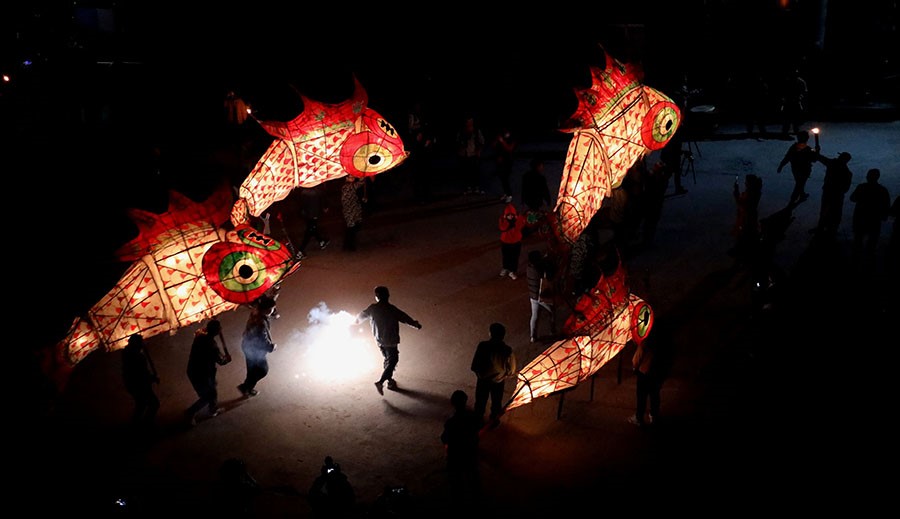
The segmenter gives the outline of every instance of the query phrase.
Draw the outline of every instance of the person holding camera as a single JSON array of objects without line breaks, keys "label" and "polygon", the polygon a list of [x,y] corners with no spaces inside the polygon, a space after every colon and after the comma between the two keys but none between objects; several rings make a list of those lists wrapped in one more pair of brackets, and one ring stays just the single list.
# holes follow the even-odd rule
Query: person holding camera
[{"label": "person holding camera", "polygon": [[[210,417],[216,416],[223,410],[218,408],[217,389],[217,366],[229,364],[231,357],[227,350],[220,321],[212,318],[205,326],[195,332],[187,367],[187,375],[191,384],[198,396],[197,400],[187,409],[186,413],[192,425],[196,424],[197,413],[206,406]],[[221,352],[216,341],[217,336],[223,345]]]},{"label": "person holding camera", "polygon": [[342,470],[339,463],[335,462],[331,456],[326,456],[319,475],[313,482],[308,493],[309,502],[313,512],[313,517],[320,518],[349,518],[358,516],[355,492],[348,478]]}]

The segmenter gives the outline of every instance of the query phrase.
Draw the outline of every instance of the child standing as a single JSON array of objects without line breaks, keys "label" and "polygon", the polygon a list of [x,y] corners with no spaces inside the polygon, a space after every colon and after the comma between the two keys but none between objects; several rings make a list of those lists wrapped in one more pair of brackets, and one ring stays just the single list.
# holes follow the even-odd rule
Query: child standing
[{"label": "child standing", "polygon": [[504,208],[503,213],[499,220],[499,225],[501,245],[502,267],[500,274],[501,278],[508,275],[513,280],[517,279],[517,274],[522,245],[523,233],[523,229],[525,225],[525,220],[524,216],[519,214],[513,203],[507,203]]}]

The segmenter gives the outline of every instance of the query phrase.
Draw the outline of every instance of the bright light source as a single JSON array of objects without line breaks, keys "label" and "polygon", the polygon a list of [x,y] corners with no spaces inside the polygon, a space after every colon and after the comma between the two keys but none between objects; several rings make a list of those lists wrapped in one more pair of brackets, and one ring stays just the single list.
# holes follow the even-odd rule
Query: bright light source
[{"label": "bright light source", "polygon": [[382,358],[371,337],[367,326],[352,326],[356,316],[344,311],[332,313],[324,302],[321,302],[308,313],[309,327],[296,338],[292,337],[291,342],[296,344],[304,351],[299,361],[299,373],[294,378],[302,377],[325,382],[337,382],[361,379],[364,375],[377,378],[382,368]]},{"label": "bright light source", "polygon": [[811,131],[814,134],[819,134],[819,128],[812,128]]},{"label": "bright light source", "polygon": [[4,74],[3,76],[2,74],[2,80],[5,82],[9,82],[10,80],[11,79],[9,75]]}]

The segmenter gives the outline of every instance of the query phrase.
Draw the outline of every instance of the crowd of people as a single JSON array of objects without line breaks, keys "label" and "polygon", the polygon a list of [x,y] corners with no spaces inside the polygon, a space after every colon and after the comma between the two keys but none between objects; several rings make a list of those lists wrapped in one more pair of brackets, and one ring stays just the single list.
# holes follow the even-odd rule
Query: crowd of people
[{"label": "crowd of people", "polygon": [[[653,245],[656,228],[662,214],[670,180],[675,180],[675,196],[688,193],[680,184],[683,151],[679,145],[651,165],[645,156],[637,161],[574,246],[569,264],[561,267],[550,251],[540,247],[526,251],[524,269],[527,282],[521,288],[530,300],[529,338],[533,343],[549,336],[539,333],[545,314],[551,338],[556,336],[558,320],[568,298],[585,293],[602,274],[605,261],[620,260]],[[504,127],[488,142],[473,116],[467,116],[457,138],[461,195],[485,195],[481,159],[484,148],[495,152],[495,170],[500,187],[499,244],[500,276],[515,281],[521,275],[523,246],[530,233],[537,233],[535,224],[553,210],[554,198],[544,174],[545,162],[539,157],[531,158],[522,176],[520,197],[515,203],[512,182],[520,142]],[[449,481],[461,504],[479,499],[478,451],[479,436],[500,424],[508,381],[514,380],[517,368],[515,348],[505,343],[506,327],[497,321],[490,326],[489,337],[476,346],[470,369],[474,375],[474,398],[471,408],[466,390],[454,390],[449,399],[454,414],[447,419],[439,440],[446,447]],[[819,223],[812,231],[817,238],[834,238],[842,220],[844,198],[854,184],[848,151],[830,157],[822,154],[819,146],[808,146],[809,132],[797,128],[796,138],[780,161],[772,160],[777,174],[790,164],[795,183],[787,205],[792,208],[810,198],[805,188],[818,163],[824,166]],[[860,261],[873,262],[883,223],[892,215],[895,219],[890,248],[896,252],[898,203],[879,182],[880,171],[873,167],[848,197],[853,206],[853,256]],[[231,362],[219,321],[212,319],[196,332],[186,373],[199,398],[185,413],[193,425],[204,408],[208,417],[219,415],[216,368]],[[636,382],[635,411],[628,421],[643,427],[659,422],[661,411],[660,395],[673,339],[669,328],[638,344],[631,361]],[[393,377],[399,363],[400,323],[420,330],[423,325],[390,302],[390,292],[386,286],[375,287],[375,302],[357,314],[357,324],[370,320],[374,339],[384,359],[381,375],[374,383],[378,394],[400,387]],[[267,355],[277,350],[270,332],[270,321],[276,314],[275,297],[265,297],[252,306],[240,348],[246,361],[246,380],[237,388],[244,399],[259,395],[258,384],[268,374]],[[742,185],[736,177],[733,192],[737,213],[733,229],[735,239],[734,256],[751,264],[762,260],[766,230],[758,212],[764,184],[760,174],[747,174]],[[127,390],[135,397],[135,422],[150,423],[161,404],[152,387],[160,381],[138,334],[131,339],[122,359]],[[343,251],[355,252],[366,209],[368,180],[347,176],[340,190],[341,215],[344,222]],[[411,163],[415,197],[430,200],[434,193],[428,169],[435,142],[418,105],[408,125],[418,160]],[[297,259],[308,259],[307,245],[316,242],[323,251],[330,242],[320,220],[326,203],[321,189],[301,189],[304,210],[297,214],[307,223],[296,253]],[[326,457],[321,485],[338,465]],[[573,279],[559,279],[561,269]],[[617,253],[607,255],[611,246]]]}]

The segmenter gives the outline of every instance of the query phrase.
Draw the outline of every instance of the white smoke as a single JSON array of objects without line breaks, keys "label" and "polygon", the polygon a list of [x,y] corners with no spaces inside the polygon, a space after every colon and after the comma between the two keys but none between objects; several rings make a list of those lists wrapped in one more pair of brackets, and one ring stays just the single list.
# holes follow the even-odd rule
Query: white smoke
[{"label": "white smoke", "polygon": [[326,382],[358,381],[366,376],[375,379],[380,375],[382,360],[378,349],[375,345],[367,324],[353,326],[356,316],[345,311],[332,312],[325,302],[320,302],[308,312],[309,326],[290,341],[297,345],[302,352],[299,362],[299,373],[295,376]]}]

